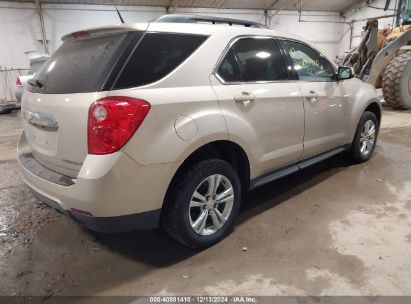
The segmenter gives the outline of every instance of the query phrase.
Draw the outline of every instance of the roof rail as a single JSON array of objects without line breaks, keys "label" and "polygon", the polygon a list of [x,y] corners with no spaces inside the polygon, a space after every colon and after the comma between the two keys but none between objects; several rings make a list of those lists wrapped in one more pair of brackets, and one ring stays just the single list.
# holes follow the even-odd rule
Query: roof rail
[{"label": "roof rail", "polygon": [[164,15],[153,20],[150,22],[157,22],[180,23],[204,23],[219,24],[238,25],[247,27],[260,28],[267,28],[266,26],[260,23],[255,22],[246,20],[242,20],[227,18],[207,16],[194,15],[178,14],[170,14],[168,15]]}]

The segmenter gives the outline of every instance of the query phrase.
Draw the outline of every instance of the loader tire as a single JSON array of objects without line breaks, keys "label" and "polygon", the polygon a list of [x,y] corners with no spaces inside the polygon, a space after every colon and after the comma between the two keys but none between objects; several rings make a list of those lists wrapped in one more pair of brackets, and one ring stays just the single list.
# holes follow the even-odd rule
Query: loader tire
[{"label": "loader tire", "polygon": [[382,90],[384,98],[387,104],[393,108],[402,110],[411,109],[411,51],[401,54],[394,58],[392,60],[389,65],[385,69],[382,79]]}]

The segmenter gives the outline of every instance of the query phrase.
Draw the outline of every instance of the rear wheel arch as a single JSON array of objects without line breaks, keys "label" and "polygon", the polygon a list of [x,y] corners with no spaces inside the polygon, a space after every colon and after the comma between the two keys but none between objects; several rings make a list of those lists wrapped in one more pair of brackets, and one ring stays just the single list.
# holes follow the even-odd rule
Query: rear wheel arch
[{"label": "rear wheel arch", "polygon": [[220,241],[232,231],[232,228],[241,203],[241,184],[238,175],[230,164],[223,160],[217,159],[205,159],[197,162],[185,168],[182,175],[177,176],[175,181],[171,186],[167,202],[162,208],[160,220],[162,228],[174,239],[187,246],[193,248],[203,248],[208,247]]},{"label": "rear wheel arch", "polygon": [[[181,243],[194,248],[207,247],[222,239],[229,231],[241,203],[242,189],[248,190],[250,179],[249,161],[245,151],[237,144],[228,140],[218,140],[206,144],[200,147],[191,153],[178,168],[171,181],[166,192],[161,210],[160,221],[162,227],[168,234]],[[191,215],[191,200],[188,198],[192,195],[193,183],[196,184],[205,176],[209,176],[209,174],[221,174],[231,182],[234,192],[239,194],[234,197],[233,208],[223,227],[210,236],[197,236],[192,232],[193,226]],[[191,220],[190,221],[191,228],[188,228],[187,219]]]},{"label": "rear wheel arch", "polygon": [[218,159],[223,160],[230,164],[238,174],[241,184],[242,189],[248,190],[250,182],[250,166],[249,159],[246,152],[241,146],[234,142],[229,140],[217,140],[203,145],[192,152],[183,162],[176,171],[168,187],[163,204],[165,204],[171,188],[173,184],[180,174],[184,173],[185,169],[200,161],[208,159]]}]

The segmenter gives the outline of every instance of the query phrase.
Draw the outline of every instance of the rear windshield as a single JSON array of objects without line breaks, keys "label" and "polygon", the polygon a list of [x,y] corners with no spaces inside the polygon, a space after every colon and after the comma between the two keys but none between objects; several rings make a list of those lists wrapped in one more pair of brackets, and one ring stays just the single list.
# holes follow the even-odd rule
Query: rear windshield
[{"label": "rear windshield", "polygon": [[36,85],[29,85],[28,91],[45,94],[59,94],[93,92],[112,89],[121,89],[139,86],[155,82],[170,73],[186,59],[206,40],[206,36],[170,33],[154,33],[133,32],[85,39],[74,39],[66,41],[49,59],[35,75]]},{"label": "rear windshield", "polygon": [[206,40],[206,36],[186,34],[166,33],[147,33],[143,38],[127,63],[116,83],[113,89],[120,89],[139,86],[151,83],[161,79],[172,71],[186,59]]},{"label": "rear windshield", "polygon": [[123,33],[105,36],[82,39],[71,39],[63,43],[46,62],[35,75],[35,79],[39,81],[40,87],[29,85],[28,89],[33,92],[48,94],[71,93],[77,93],[101,91],[105,82],[113,68],[118,58],[126,46],[129,36],[127,33]]}]

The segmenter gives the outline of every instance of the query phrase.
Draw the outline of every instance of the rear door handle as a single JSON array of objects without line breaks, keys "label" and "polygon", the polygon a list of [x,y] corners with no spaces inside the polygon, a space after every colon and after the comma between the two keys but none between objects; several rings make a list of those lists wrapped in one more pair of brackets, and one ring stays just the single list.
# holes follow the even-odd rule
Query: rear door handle
[{"label": "rear door handle", "polygon": [[235,96],[234,99],[237,102],[254,102],[256,98],[255,95],[249,92],[242,92],[242,95]]},{"label": "rear door handle", "polygon": [[317,101],[318,97],[319,97],[318,93],[315,93],[317,92],[311,90],[309,93],[302,95],[306,98],[309,99],[314,102]]}]

